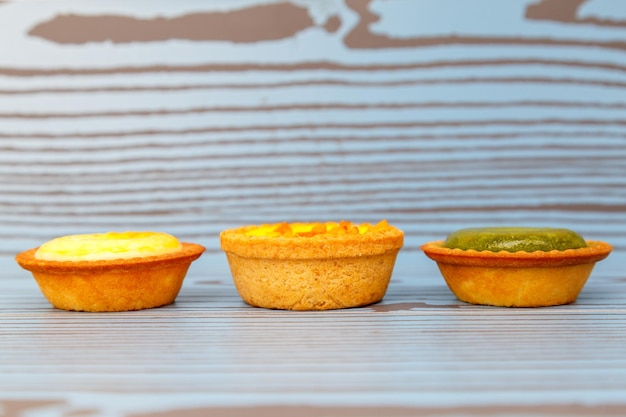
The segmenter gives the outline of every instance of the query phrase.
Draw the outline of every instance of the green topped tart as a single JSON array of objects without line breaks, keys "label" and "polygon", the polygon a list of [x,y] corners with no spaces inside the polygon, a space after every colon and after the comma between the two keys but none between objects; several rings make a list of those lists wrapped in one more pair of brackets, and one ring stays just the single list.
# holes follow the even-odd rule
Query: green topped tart
[{"label": "green topped tart", "polygon": [[436,262],[449,288],[459,300],[474,304],[511,307],[534,307],[560,305],[574,302],[585,284],[596,262],[606,258],[612,250],[611,244],[599,241],[586,240],[576,232],[567,229],[519,227],[487,227],[463,229],[453,232],[444,240],[430,242],[420,246],[425,254]]}]

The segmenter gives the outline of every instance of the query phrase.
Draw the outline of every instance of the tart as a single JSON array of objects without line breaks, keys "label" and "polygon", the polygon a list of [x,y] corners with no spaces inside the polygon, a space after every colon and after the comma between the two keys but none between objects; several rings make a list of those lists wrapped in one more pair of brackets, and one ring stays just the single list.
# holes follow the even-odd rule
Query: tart
[{"label": "tart", "polygon": [[165,233],[128,231],[64,236],[50,241],[37,248],[30,249],[17,255],[16,260],[21,267],[31,272],[43,294],[54,307],[65,310],[97,312],[130,311],[158,307],[173,303],[180,289],[190,264],[202,254],[205,248],[197,244],[180,242],[175,237]]},{"label": "tart", "polygon": [[585,240],[579,234],[566,229],[538,228],[507,228],[481,228],[463,229],[449,235],[446,241],[435,241],[424,244],[421,248],[427,256],[437,262],[439,269],[449,288],[459,300],[473,304],[509,307],[536,307],[568,304],[575,301],[587,281],[596,262],[606,258],[613,248],[606,242]]},{"label": "tart", "polygon": [[367,305],[380,301],[385,295],[392,273],[397,255],[403,244],[404,235],[402,231],[383,220],[377,224],[354,224],[348,221],[320,223],[284,223],[246,226],[223,231],[220,235],[221,248],[225,252],[236,288],[243,301],[250,305],[271,309],[300,310],[325,310],[347,308]]}]

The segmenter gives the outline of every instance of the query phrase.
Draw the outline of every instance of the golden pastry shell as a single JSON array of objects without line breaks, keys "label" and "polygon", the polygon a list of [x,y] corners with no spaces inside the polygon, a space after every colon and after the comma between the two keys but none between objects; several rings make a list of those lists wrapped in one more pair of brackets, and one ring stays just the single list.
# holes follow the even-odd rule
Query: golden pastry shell
[{"label": "golden pastry shell", "polygon": [[436,261],[440,271],[450,290],[459,300],[473,304],[507,307],[541,307],[568,304],[574,302],[583,288],[596,262],[606,258],[613,248],[608,243],[597,241],[587,241],[588,247],[561,251],[509,252],[503,251],[497,252],[455,249],[445,248],[443,240],[425,244],[421,248],[428,257]]}]

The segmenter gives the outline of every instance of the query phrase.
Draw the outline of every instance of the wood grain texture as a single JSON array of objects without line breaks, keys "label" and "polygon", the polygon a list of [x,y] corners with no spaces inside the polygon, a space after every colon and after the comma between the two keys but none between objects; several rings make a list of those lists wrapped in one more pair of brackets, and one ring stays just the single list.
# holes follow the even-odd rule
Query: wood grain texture
[{"label": "wood grain texture", "polygon": [[[624,345],[625,278],[622,266],[626,243],[626,5],[602,0],[516,0],[504,2],[333,0],[323,2],[247,0],[227,2],[186,0],[174,2],[62,2],[0,1],[0,379],[0,415],[119,416],[245,415],[252,406],[257,415],[377,415],[384,407],[385,415],[625,415],[626,369]],[[275,312],[246,308],[236,295],[217,237],[221,230],[246,224],[288,221],[341,220],[372,223],[384,218],[405,231],[406,242],[384,303],[369,308],[317,314]],[[462,227],[514,224],[573,228],[589,239],[609,241],[617,250],[597,269],[577,304],[553,309],[509,310],[472,307],[455,301],[418,246]],[[191,270],[178,302],[170,308],[115,315],[74,315],[51,310],[29,276],[13,262],[13,255],[59,235],[128,229],[162,230],[208,247],[207,254]]]},{"label": "wood grain texture", "polygon": [[[423,254],[401,252],[387,296],[380,305],[329,312],[288,312],[249,308],[240,301],[221,255],[208,255],[194,264],[175,305],[159,309],[117,314],[84,314],[52,310],[30,279],[18,274],[5,277],[0,302],[2,341],[0,390],[5,401],[25,401],[41,413],[73,414],[90,407],[92,415],[199,415],[213,413],[235,416],[251,411],[268,414],[293,413],[339,416],[379,414],[381,409],[404,416],[449,415],[620,415],[626,408],[623,395],[626,379],[626,363],[623,350],[626,300],[621,289],[626,282],[618,252],[599,265],[576,304],[542,309],[509,309],[472,306],[455,300],[433,265]],[[51,405],[37,405],[43,399],[58,401]]]}]

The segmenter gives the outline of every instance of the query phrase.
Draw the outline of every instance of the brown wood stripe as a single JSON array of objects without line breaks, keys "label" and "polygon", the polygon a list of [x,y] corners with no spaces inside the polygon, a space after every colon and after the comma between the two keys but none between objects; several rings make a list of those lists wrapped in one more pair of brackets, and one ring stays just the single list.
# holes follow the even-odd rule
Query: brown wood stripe
[{"label": "brown wood stripe", "polygon": [[[25,213],[12,213],[3,217],[11,224],[11,229],[5,228],[0,235],[23,239],[39,239],[41,244],[42,236],[50,233],[63,234],[77,228],[103,230],[112,227],[127,227],[144,228],[148,226],[181,231],[187,236],[196,236],[211,239],[222,229],[241,226],[247,224],[277,223],[283,221],[333,221],[348,220],[356,222],[375,222],[385,219],[415,236],[434,235],[443,237],[455,229],[468,224],[510,224],[514,218],[515,223],[545,225],[549,223],[567,225],[582,232],[592,233],[590,237],[597,236],[612,236],[616,243],[626,244],[623,239],[624,229],[609,226],[620,219],[620,213],[616,210],[606,210],[601,206],[597,212],[585,213],[575,208],[570,210],[551,210],[526,212],[510,206],[501,211],[486,209],[483,213],[470,212],[472,217],[466,216],[462,206],[457,212],[440,212],[437,207],[429,211],[390,212],[385,208],[372,208],[366,212],[355,213],[350,207],[346,211],[331,210],[325,213],[311,206],[295,205],[279,214],[274,213],[270,215],[267,207],[254,212],[245,206],[235,213],[236,206],[232,205],[228,212],[220,212],[208,206],[201,210],[181,210],[166,217],[159,217],[160,212],[127,212],[121,215],[79,216],[72,212],[60,212],[38,213],[34,211],[27,221],[23,217]],[[498,219],[493,218],[494,214],[499,214]]]},{"label": "brown wood stripe", "polygon": [[583,416],[622,416],[626,414],[626,405],[611,405],[561,404],[549,403],[545,405],[508,405],[425,407],[403,406],[318,406],[296,405],[269,405],[241,407],[201,407],[179,408],[167,411],[146,413],[135,413],[130,417],[202,417],[208,415],[215,417],[246,417],[252,414],[258,417],[318,417],[322,415],[328,417],[446,417],[460,416],[471,417],[534,415],[547,417],[568,416],[574,417]]},{"label": "brown wood stripe", "polygon": [[[372,0],[345,0],[345,4],[359,15],[358,24],[342,39],[347,48],[360,49],[420,48],[455,45],[470,46],[525,46],[558,47],[576,47],[610,49],[621,51],[626,50],[626,42],[619,40],[608,40],[604,41],[581,39],[569,39],[564,36],[559,37],[533,36],[535,37],[521,35],[511,36],[485,35],[481,36],[461,34],[453,34],[394,38],[384,34],[375,33],[370,30],[370,25],[380,19],[370,10],[369,5]],[[531,11],[531,16],[537,15]]]},{"label": "brown wood stripe", "polygon": [[[270,112],[297,111],[353,110],[385,110],[408,109],[430,109],[499,108],[555,108],[596,109],[618,110],[626,109],[626,102],[572,101],[523,101],[483,102],[411,102],[389,103],[321,103],[251,106],[242,105],[238,106],[207,106],[176,109],[132,110],[85,112],[0,112],[0,118],[33,119],[64,118],[72,119],[110,117],[160,116],[211,113]],[[614,133],[601,131],[596,134],[605,135]],[[582,132],[571,132],[579,136]],[[555,135],[559,132],[550,132],[550,135]]]},{"label": "brown wood stripe", "polygon": [[290,38],[303,30],[313,27],[314,23],[305,7],[289,3],[254,5],[239,9],[210,12],[199,12],[173,17],[159,17],[151,19],[143,19],[121,15],[91,15],[63,14],[55,16],[51,19],[37,24],[29,30],[28,35],[61,44],[81,44],[93,42],[131,43],[150,42],[180,39],[195,41],[226,41],[236,43],[252,43]]},{"label": "brown wood stripe", "polygon": [[[576,190],[557,193],[556,189],[551,192],[535,193],[531,190],[514,194],[512,189],[505,193],[499,193],[495,190],[477,192],[473,200],[471,195],[448,193],[436,199],[429,193],[430,200],[428,205],[420,204],[424,196],[409,188],[410,196],[380,191],[376,192],[344,193],[341,197],[327,198],[314,196],[310,194],[277,197],[273,194],[253,195],[240,199],[206,196],[194,198],[186,196],[156,197],[145,195],[133,198],[129,196],[120,196],[106,200],[85,201],[65,201],[72,199],[68,197],[46,202],[55,203],[53,207],[42,209],[43,201],[35,199],[28,205],[21,202],[1,202],[0,207],[5,211],[19,210],[20,215],[36,215],[40,213],[45,216],[55,213],[81,213],[92,216],[109,216],[129,214],[136,215],[174,215],[181,211],[192,213],[233,210],[240,212],[253,212],[255,207],[265,206],[270,207],[273,203],[288,206],[280,210],[287,215],[292,216],[296,208],[309,207],[341,206],[343,211],[356,210],[360,207],[369,206],[369,210],[384,210],[390,217],[396,213],[411,214],[439,212],[443,213],[502,212],[506,210],[553,211],[580,213],[624,213],[626,205],[620,201],[597,203],[593,200],[605,197],[601,190],[582,199],[576,198]],[[529,204],[523,201],[542,197],[570,202],[557,204],[548,202]],[[514,196],[515,202],[507,204],[495,198],[502,199],[503,195]],[[257,213],[272,212],[271,208],[257,208]],[[472,203],[482,199],[483,203]],[[383,201],[393,201],[386,205]]]},{"label": "brown wood stripe", "polygon": [[[450,140],[439,144],[426,140],[420,142],[418,137],[405,137],[401,139],[382,135],[378,137],[358,138],[350,137],[318,139],[308,139],[283,138],[270,141],[244,139],[232,141],[224,140],[171,144],[166,143],[146,145],[142,143],[132,144],[110,145],[106,143],[89,146],[76,146],[70,149],[64,146],[57,149],[44,145],[32,150],[18,145],[0,146],[0,150],[13,154],[7,157],[7,162],[13,165],[31,164],[36,159],[42,163],[54,165],[67,163],[69,159],[78,164],[96,161],[106,164],[111,158],[116,163],[122,163],[148,160],[156,163],[172,159],[189,161],[202,160],[208,156],[214,159],[229,159],[251,158],[258,159],[274,157],[308,157],[356,155],[371,155],[376,152],[381,156],[391,156],[419,151],[421,161],[434,156],[445,161],[450,159],[442,156],[460,153],[466,155],[471,154],[491,153],[490,159],[517,152],[526,151],[536,154],[542,152],[547,153],[536,156],[538,160],[551,156],[547,151],[561,151],[563,160],[582,151],[608,152],[607,160],[626,150],[617,140],[605,143],[574,142],[566,141],[547,143],[528,143],[528,135],[507,135],[501,140],[489,140],[478,142],[476,135],[474,142],[461,143]],[[322,148],[316,145],[324,143],[332,145],[338,143],[350,144],[352,148],[348,150]],[[376,147],[372,148],[368,145],[380,143],[381,138],[393,144],[382,150]],[[268,149],[268,144],[284,145],[283,149],[279,151]],[[182,145],[187,153],[172,156],[170,152],[179,149]],[[52,158],[35,158],[42,150],[47,151]],[[519,136],[519,140],[504,143],[504,139],[511,139]],[[229,150],[215,153],[215,147]],[[610,135],[609,138],[623,138],[623,135]],[[149,151],[138,155],[133,150]],[[309,150],[302,145],[311,144]],[[578,136],[566,136],[567,140]],[[588,138],[593,136],[586,134],[582,137]],[[54,157],[56,154],[67,159]],[[258,148],[251,152],[254,145]],[[84,151],[97,152],[90,154]],[[241,147],[247,147],[245,152]],[[20,159],[20,154],[26,158]]]},{"label": "brown wood stripe", "polygon": [[[399,135],[395,134],[365,135],[352,134],[339,136],[323,134],[316,135],[284,136],[280,137],[270,136],[235,138],[228,139],[222,138],[211,139],[201,136],[193,140],[187,139],[178,139],[176,143],[171,143],[167,137],[161,142],[157,142],[153,139],[147,140],[140,139],[122,141],[85,143],[81,136],[59,137],[62,141],[61,149],[66,152],[73,150],[110,150],[115,151],[134,148],[147,149],[194,147],[230,146],[237,147],[242,145],[265,144],[271,145],[316,143],[321,144],[352,143],[378,143],[382,140],[388,142],[426,144],[441,142],[454,142],[454,146],[460,149],[466,148],[471,140],[479,141],[484,148],[498,145],[503,152],[509,147],[534,149],[570,145],[574,148],[590,147],[600,149],[615,146],[619,147],[620,139],[626,138],[626,132],[595,130],[591,131],[569,130],[523,130],[498,132],[441,134],[428,134],[420,133]],[[0,150],[27,152],[31,149],[30,140],[35,138],[25,138],[18,142],[0,144]],[[60,142],[51,140],[39,145],[36,149],[53,152],[57,149],[54,145]],[[596,142],[580,141],[572,143],[568,139],[594,139],[607,139],[602,143]],[[544,143],[534,143],[537,139],[549,140]],[[428,145],[427,148],[440,149],[440,148]],[[67,144],[73,145],[68,149]]]},{"label": "brown wood stripe", "polygon": [[[311,165],[320,159],[328,159],[332,157],[338,159],[348,157],[353,159],[359,156],[367,157],[380,155],[374,150],[359,150],[357,151],[338,151],[331,154],[317,151],[305,152],[274,152],[270,151],[253,154],[242,154],[238,152],[223,153],[218,157],[205,153],[187,156],[181,159],[158,155],[134,156],[127,156],[121,155],[116,158],[97,158],[98,168],[93,168],[94,160],[81,156],[72,160],[68,166],[68,159],[57,159],[41,158],[37,160],[26,160],[11,162],[11,171],[26,167],[30,171],[40,171],[44,169],[68,167],[72,173],[80,169],[86,172],[114,167],[119,171],[135,165],[134,171],[142,169],[135,164],[144,162],[151,164],[167,164],[174,166],[188,164],[192,162],[201,163],[206,163],[222,161],[221,165],[233,166],[239,161],[250,161],[256,165],[262,167],[267,166],[267,159],[300,158],[309,158]],[[600,155],[596,156],[592,154],[586,155],[587,163],[599,163],[616,162],[618,166],[623,166],[623,149],[616,148],[619,152],[609,156]],[[386,152],[386,156],[404,156],[406,160],[417,151],[415,148],[396,148]],[[445,154],[436,154],[437,158],[441,164],[440,169],[445,165],[457,165],[458,161]],[[580,152],[572,152],[569,157],[565,156],[557,159],[558,163],[563,163],[567,161],[575,161],[584,154],[584,149]],[[488,159],[504,161],[514,159],[507,155],[507,151],[502,151],[502,155],[495,155]],[[537,159],[530,166],[538,167],[537,161],[544,160],[545,156],[534,153]],[[471,159],[475,162],[485,160],[477,153],[475,158]],[[0,172],[8,170],[9,166],[5,166]],[[456,152],[456,149],[450,148],[450,152]],[[419,161],[416,161],[415,167],[419,167]],[[367,160],[362,163],[367,166]],[[508,150],[514,154],[515,150]],[[459,155],[464,154],[460,150]],[[69,172],[65,168],[63,172]],[[197,169],[193,167],[189,169]]]},{"label": "brown wood stripe", "polygon": [[[166,196],[117,194],[117,198],[108,197],[105,203],[96,204],[85,200],[75,200],[63,195],[52,205],[42,208],[41,202],[34,198],[29,206],[20,201],[1,201],[0,207],[10,210],[19,209],[21,214],[83,212],[92,215],[112,216],[127,213],[153,215],[175,214],[181,210],[192,212],[200,212],[212,207],[222,210],[233,207],[240,211],[246,210],[271,211],[272,201],[281,203],[283,213],[297,207],[303,206],[324,207],[329,206],[354,209],[360,207],[384,207],[390,216],[395,213],[460,212],[496,212],[514,209],[521,211],[604,212],[626,213],[626,204],[616,197],[616,201],[595,202],[607,196],[601,189],[587,188],[584,196],[580,196],[580,188],[563,189],[557,186],[553,188],[546,188],[543,193],[538,193],[531,187],[524,189],[525,193],[505,187],[481,190],[473,195],[467,193],[459,195],[453,192],[438,193],[436,198],[431,194],[427,203],[423,204],[423,196],[418,188],[408,187],[397,193],[383,189],[355,191],[344,190],[339,194],[326,196],[320,192],[293,192],[278,194],[270,189],[265,193],[248,193],[240,198],[205,195],[195,197],[170,194]],[[510,196],[513,192],[518,199],[508,204],[502,200],[503,195]],[[543,202],[540,197],[560,198],[564,203]],[[535,202],[531,204],[519,201],[522,197],[526,201],[532,197]],[[610,188],[617,191],[624,188],[619,186]],[[263,202],[267,208],[260,207]]]},{"label": "brown wood stripe", "polygon": [[87,87],[63,88],[13,89],[0,89],[0,95],[58,94],[94,93],[107,92],[163,92],[198,90],[224,89],[233,90],[248,89],[246,90],[319,86],[354,87],[400,87],[424,85],[433,85],[496,84],[543,84],[591,86],[617,88],[626,88],[626,82],[568,77],[512,77],[498,76],[484,77],[476,76],[474,77],[440,78],[428,78],[408,80],[376,81],[358,81],[327,79],[317,79],[302,81],[254,83],[194,84],[182,85],[130,86]]},{"label": "brown wood stripe", "polygon": [[[126,178],[126,174],[103,178],[98,186],[92,181],[81,182],[74,184],[64,184],[59,180],[65,176],[59,175],[47,183],[38,183],[35,177],[24,179],[23,183],[2,185],[2,190],[13,196],[28,196],[48,198],[63,195],[80,195],[87,199],[92,196],[106,196],[111,194],[172,192],[176,194],[199,191],[246,190],[246,194],[238,198],[254,198],[269,193],[291,189],[304,190],[299,193],[290,191],[289,196],[306,195],[305,188],[311,188],[332,190],[343,189],[346,194],[383,190],[390,193],[407,191],[409,187],[420,192],[441,190],[441,183],[449,183],[446,192],[510,189],[519,190],[530,189],[540,191],[547,189],[567,187],[588,187],[601,192],[626,185],[626,177],[607,178],[603,173],[588,174],[581,178],[562,173],[563,177],[555,179],[551,182],[533,181],[534,177],[522,171],[509,173],[504,177],[495,170],[485,172],[475,172],[469,169],[464,176],[457,174],[444,174],[425,177],[418,173],[393,171],[377,176],[356,176],[343,179],[340,186],[336,181],[336,174],[325,175],[317,178],[307,178],[305,173],[290,180],[287,176],[268,175],[264,178],[255,175],[253,179],[245,181],[238,179],[225,179],[217,169],[212,176],[195,177],[191,180],[163,178],[151,183],[146,177],[141,185],[111,180]],[[361,191],[354,191],[355,186]],[[50,185],[60,184],[56,187]]]},{"label": "brown wood stripe", "polygon": [[581,18],[577,16],[580,8],[587,0],[542,0],[536,3],[527,5],[525,17],[534,20],[542,20],[569,24],[582,25],[590,25],[602,27],[615,27],[622,28],[626,27],[626,20],[620,19],[606,19],[591,17]]},{"label": "brown wood stripe", "polygon": [[[29,35],[64,44],[77,44],[108,41],[118,43],[162,41],[172,39],[227,41],[237,43],[267,41],[292,37],[299,32],[312,27],[313,23],[306,8],[286,3],[253,6],[225,12],[197,13],[174,18],[140,19],[128,16],[98,15],[94,16],[78,15],[60,15],[37,25],[29,31]],[[355,49],[412,48],[457,44],[466,45],[524,45],[577,46],[625,50],[626,42],[574,39],[556,39],[549,37],[511,36],[472,36],[463,34],[446,36],[396,38],[371,32],[369,26],[380,18],[369,9],[370,1],[346,0],[345,4],[359,15],[358,22],[342,40],[346,47]],[[557,13],[541,14],[546,9],[538,4],[527,8],[527,17],[538,19],[552,18]],[[571,23],[590,23],[601,25],[606,22],[595,19],[584,21],[570,18],[568,9],[564,18],[559,20]],[[334,22],[325,28],[332,32],[342,23],[340,17],[333,16]],[[613,22],[613,26],[623,26],[622,22]],[[281,25],[272,24],[281,20]]]},{"label": "brown wood stripe", "polygon": [[100,68],[95,67],[67,68],[40,68],[0,66],[0,75],[15,77],[70,76],[83,76],[125,74],[164,73],[185,73],[240,72],[260,71],[265,72],[295,72],[323,70],[328,71],[363,72],[383,72],[425,69],[502,67],[532,65],[550,67],[592,69],[600,69],[621,73],[626,72],[626,65],[617,62],[593,61],[586,61],[570,59],[544,58],[487,58],[479,59],[435,60],[422,62],[404,63],[391,63],[365,64],[343,63],[327,61],[316,61],[293,63],[249,63],[243,64],[229,63],[225,64],[165,65],[149,65],[123,66]]},{"label": "brown wood stripe", "polygon": [[[300,177],[304,178],[345,177],[355,175],[362,177],[371,177],[373,173],[388,173],[392,172],[413,173],[415,179],[441,179],[444,184],[458,177],[459,173],[465,174],[470,171],[474,175],[500,175],[504,171],[514,179],[522,179],[524,175],[534,174],[538,176],[547,175],[567,175],[571,178],[605,176],[613,179],[616,173],[620,173],[619,168],[624,166],[624,158],[610,155],[594,158],[584,158],[574,155],[570,157],[561,157],[533,154],[531,158],[514,158],[510,157],[488,158],[489,164],[475,164],[475,160],[466,160],[449,158],[436,160],[363,161],[340,161],[333,163],[324,160],[314,164],[295,164],[287,160],[277,165],[270,165],[263,163],[216,166],[208,163],[202,166],[190,167],[184,164],[175,168],[151,165],[137,169],[130,169],[133,165],[120,165],[116,171],[111,172],[98,169],[91,170],[76,178],[81,183],[110,183],[111,179],[127,178],[133,181],[159,181],[216,178],[227,180],[258,178],[276,178],[282,176],[293,179]],[[40,173],[36,170],[29,170],[11,178],[11,182],[20,183],[36,180],[35,184],[56,183],[68,174],[61,171]],[[540,165],[542,172],[535,171]]]},{"label": "brown wood stripe", "polygon": [[372,129],[450,127],[519,126],[527,127],[552,125],[567,126],[626,126],[626,119],[614,118],[601,119],[579,118],[513,119],[506,119],[461,120],[451,120],[408,122],[349,123],[297,124],[271,125],[230,126],[209,126],[201,128],[166,129],[119,131],[74,133],[69,132],[56,134],[48,133],[14,133],[0,132],[0,138],[87,138],[98,138],[105,137],[116,138],[130,136],[167,135],[180,135],[206,133],[235,132],[243,132],[254,131],[258,132],[273,131],[332,129]]}]

